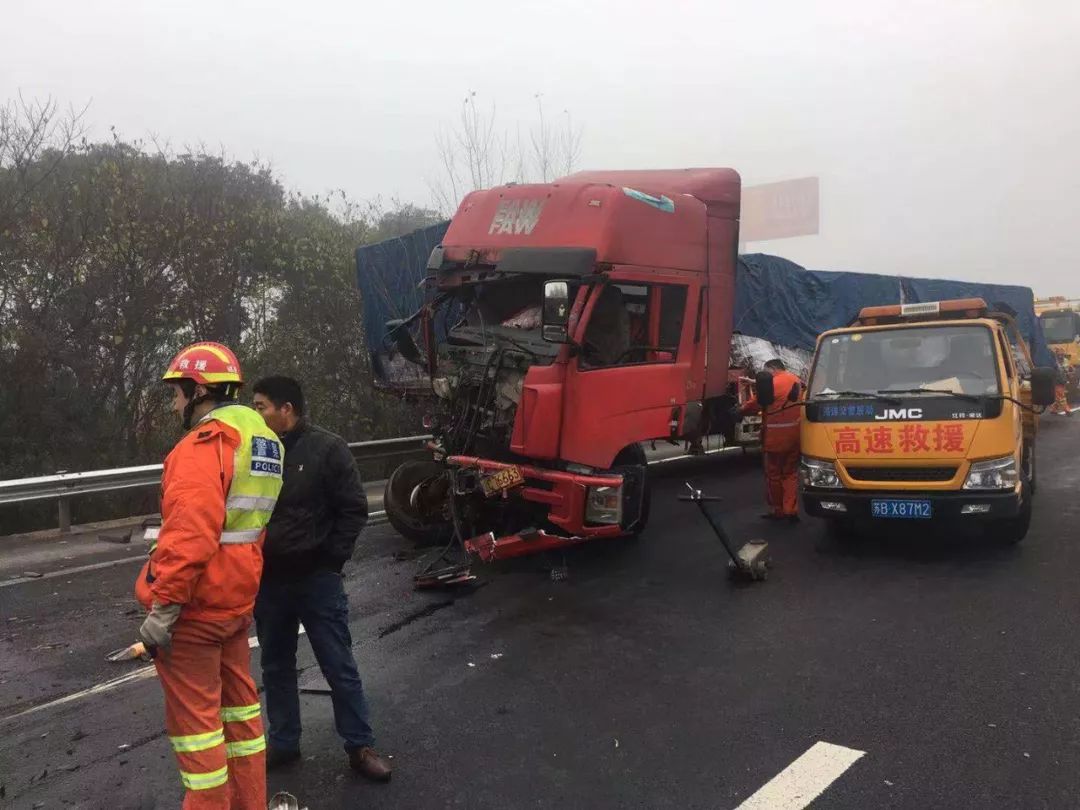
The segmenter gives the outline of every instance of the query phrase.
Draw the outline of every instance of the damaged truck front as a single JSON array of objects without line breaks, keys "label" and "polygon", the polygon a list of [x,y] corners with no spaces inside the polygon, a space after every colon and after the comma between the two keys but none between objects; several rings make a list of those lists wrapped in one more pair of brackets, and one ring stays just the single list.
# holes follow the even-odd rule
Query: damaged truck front
[{"label": "damaged truck front", "polygon": [[648,471],[641,441],[693,438],[703,431],[710,405],[727,394],[740,183],[734,170],[582,173],[551,184],[501,187],[468,195],[429,261],[424,304],[408,317],[386,324],[395,362],[421,368],[434,398],[427,424],[433,436],[431,459],[402,464],[387,482],[385,509],[392,524],[405,536],[425,544],[460,536],[467,550],[485,559],[505,558],[586,541],[641,532],[650,515]]}]

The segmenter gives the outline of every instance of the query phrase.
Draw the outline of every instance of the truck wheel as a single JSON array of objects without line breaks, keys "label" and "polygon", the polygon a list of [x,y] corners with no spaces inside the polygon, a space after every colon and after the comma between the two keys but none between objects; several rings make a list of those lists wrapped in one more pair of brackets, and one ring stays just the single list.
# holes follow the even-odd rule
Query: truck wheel
[{"label": "truck wheel", "polygon": [[1034,442],[1030,441],[1025,443],[1022,457],[1022,462],[1024,474],[1027,480],[1029,495],[1034,496],[1037,486],[1037,475],[1035,449]]},{"label": "truck wheel", "polygon": [[1013,545],[1023,540],[1029,530],[1032,514],[1031,489],[1025,485],[1020,514],[1013,518],[1002,520],[987,526],[986,531],[991,540],[1001,545]]},{"label": "truck wheel", "polygon": [[613,467],[632,465],[641,466],[645,471],[643,487],[643,494],[642,513],[635,527],[631,530],[630,535],[636,538],[643,533],[648,523],[651,511],[651,480],[644,450],[638,443],[628,446],[618,453],[613,463]]},{"label": "truck wheel", "polygon": [[[452,525],[444,519],[443,508],[446,489],[443,485],[441,495],[439,490],[441,482],[446,480],[444,467],[434,462],[428,461],[409,461],[396,468],[387,481],[384,493],[384,507],[389,523],[403,536],[418,546],[436,545],[449,541],[453,533]],[[428,498],[414,505],[413,494],[420,487],[418,494],[426,494]]]}]

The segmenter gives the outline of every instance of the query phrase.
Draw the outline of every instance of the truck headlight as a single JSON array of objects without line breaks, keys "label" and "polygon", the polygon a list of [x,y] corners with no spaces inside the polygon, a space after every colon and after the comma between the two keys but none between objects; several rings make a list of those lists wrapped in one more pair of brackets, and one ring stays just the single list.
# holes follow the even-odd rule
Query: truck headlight
[{"label": "truck headlight", "polygon": [[621,487],[600,486],[600,487],[588,487],[585,514],[585,522],[596,524],[620,524],[622,519],[622,494]]},{"label": "truck headlight", "polygon": [[801,460],[800,471],[801,482],[804,487],[827,489],[839,489],[843,488],[834,463],[804,456]]},{"label": "truck headlight", "polygon": [[1015,488],[1019,480],[1019,474],[1014,456],[1000,458],[983,461],[972,464],[963,486],[963,490],[1006,490]]}]

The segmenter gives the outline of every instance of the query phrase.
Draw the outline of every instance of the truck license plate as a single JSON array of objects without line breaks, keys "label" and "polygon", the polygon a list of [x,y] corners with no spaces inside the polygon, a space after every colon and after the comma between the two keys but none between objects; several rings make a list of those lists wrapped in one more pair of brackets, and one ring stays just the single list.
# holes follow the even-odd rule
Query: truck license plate
[{"label": "truck license plate", "polygon": [[876,518],[907,519],[928,519],[932,517],[932,506],[930,500],[876,499],[871,501],[871,508],[872,516]]},{"label": "truck license plate", "polygon": [[481,483],[485,496],[489,497],[521,485],[526,482],[520,469],[516,466],[510,466],[482,479]]}]

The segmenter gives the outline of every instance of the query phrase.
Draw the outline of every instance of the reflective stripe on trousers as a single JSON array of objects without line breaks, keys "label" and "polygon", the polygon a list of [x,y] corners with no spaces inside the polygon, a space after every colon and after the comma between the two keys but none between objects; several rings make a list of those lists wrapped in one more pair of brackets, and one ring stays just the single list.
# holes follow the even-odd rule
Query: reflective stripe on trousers
[{"label": "reflective stripe on trousers", "polygon": [[222,707],[220,711],[220,716],[223,723],[244,722],[260,716],[261,704],[257,703],[251,705],[235,707]]},{"label": "reflective stripe on trousers", "polygon": [[170,736],[170,741],[175,752],[180,753],[193,753],[208,750],[225,743],[223,727],[214,731],[198,734],[182,736]]},{"label": "reflective stripe on trousers", "polygon": [[226,744],[226,754],[229,759],[250,756],[265,751],[266,747],[265,735],[261,735],[254,739],[231,742]]},{"label": "reflective stripe on trousers", "polygon": [[182,771],[180,773],[182,782],[185,788],[192,791],[207,790],[220,787],[226,784],[228,780],[228,766],[208,773],[190,773]]}]

